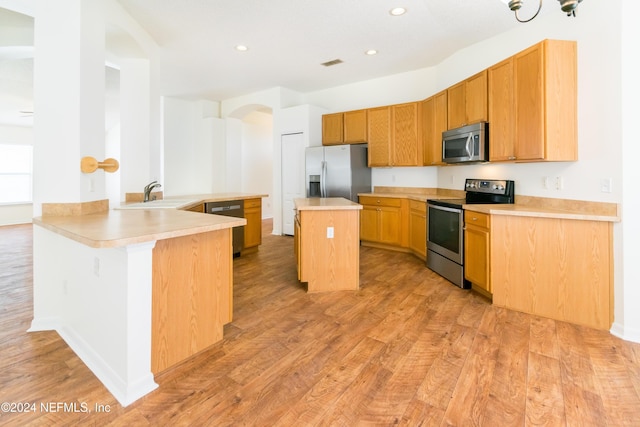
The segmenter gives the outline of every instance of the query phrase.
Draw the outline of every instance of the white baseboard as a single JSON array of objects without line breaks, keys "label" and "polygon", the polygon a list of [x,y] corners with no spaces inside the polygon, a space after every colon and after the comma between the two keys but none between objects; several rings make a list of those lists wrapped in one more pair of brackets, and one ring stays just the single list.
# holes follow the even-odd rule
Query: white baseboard
[{"label": "white baseboard", "polygon": [[624,325],[616,322],[614,322],[610,331],[612,335],[616,336],[624,340],[633,342],[640,343],[640,330],[634,330],[629,328],[625,328]]}]

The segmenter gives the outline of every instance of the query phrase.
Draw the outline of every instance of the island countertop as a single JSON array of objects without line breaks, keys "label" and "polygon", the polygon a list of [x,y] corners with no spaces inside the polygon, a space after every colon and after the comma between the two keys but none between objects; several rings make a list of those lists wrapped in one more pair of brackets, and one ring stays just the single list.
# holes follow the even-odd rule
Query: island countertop
[{"label": "island countertop", "polygon": [[329,198],[298,198],[294,199],[295,208],[300,211],[305,210],[358,210],[362,209],[362,205],[356,203],[344,198],[336,197]]},{"label": "island countertop", "polygon": [[246,225],[246,219],[214,215],[206,215],[173,209],[134,209],[130,210],[112,210],[95,214],[74,216],[46,216],[33,218],[33,223],[56,233],[94,248],[110,248],[201,233]]}]

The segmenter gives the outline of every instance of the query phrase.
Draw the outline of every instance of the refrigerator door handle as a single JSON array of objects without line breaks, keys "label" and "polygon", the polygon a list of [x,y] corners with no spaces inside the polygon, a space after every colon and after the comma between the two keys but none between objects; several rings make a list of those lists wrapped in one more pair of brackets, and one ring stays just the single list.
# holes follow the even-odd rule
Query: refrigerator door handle
[{"label": "refrigerator door handle", "polygon": [[321,165],[321,180],[320,184],[321,190],[320,188],[321,193],[321,197],[326,197],[326,162],[322,160]]}]

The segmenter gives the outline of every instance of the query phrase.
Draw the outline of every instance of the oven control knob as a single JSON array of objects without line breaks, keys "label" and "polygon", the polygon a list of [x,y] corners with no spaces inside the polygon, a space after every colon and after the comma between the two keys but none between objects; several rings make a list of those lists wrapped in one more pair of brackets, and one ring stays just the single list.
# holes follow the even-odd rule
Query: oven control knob
[{"label": "oven control knob", "polygon": [[494,184],[493,187],[494,190],[504,190],[504,186],[500,184]]}]

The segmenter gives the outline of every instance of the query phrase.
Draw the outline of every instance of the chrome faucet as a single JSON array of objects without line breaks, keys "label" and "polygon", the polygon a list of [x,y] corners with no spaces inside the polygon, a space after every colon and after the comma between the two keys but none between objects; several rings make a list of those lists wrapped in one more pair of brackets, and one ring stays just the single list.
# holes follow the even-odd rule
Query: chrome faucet
[{"label": "chrome faucet", "polygon": [[161,184],[158,184],[157,181],[152,181],[152,182],[145,186],[144,189],[144,200],[142,201],[146,202],[150,201],[150,195],[152,190],[157,187],[161,187]]}]

